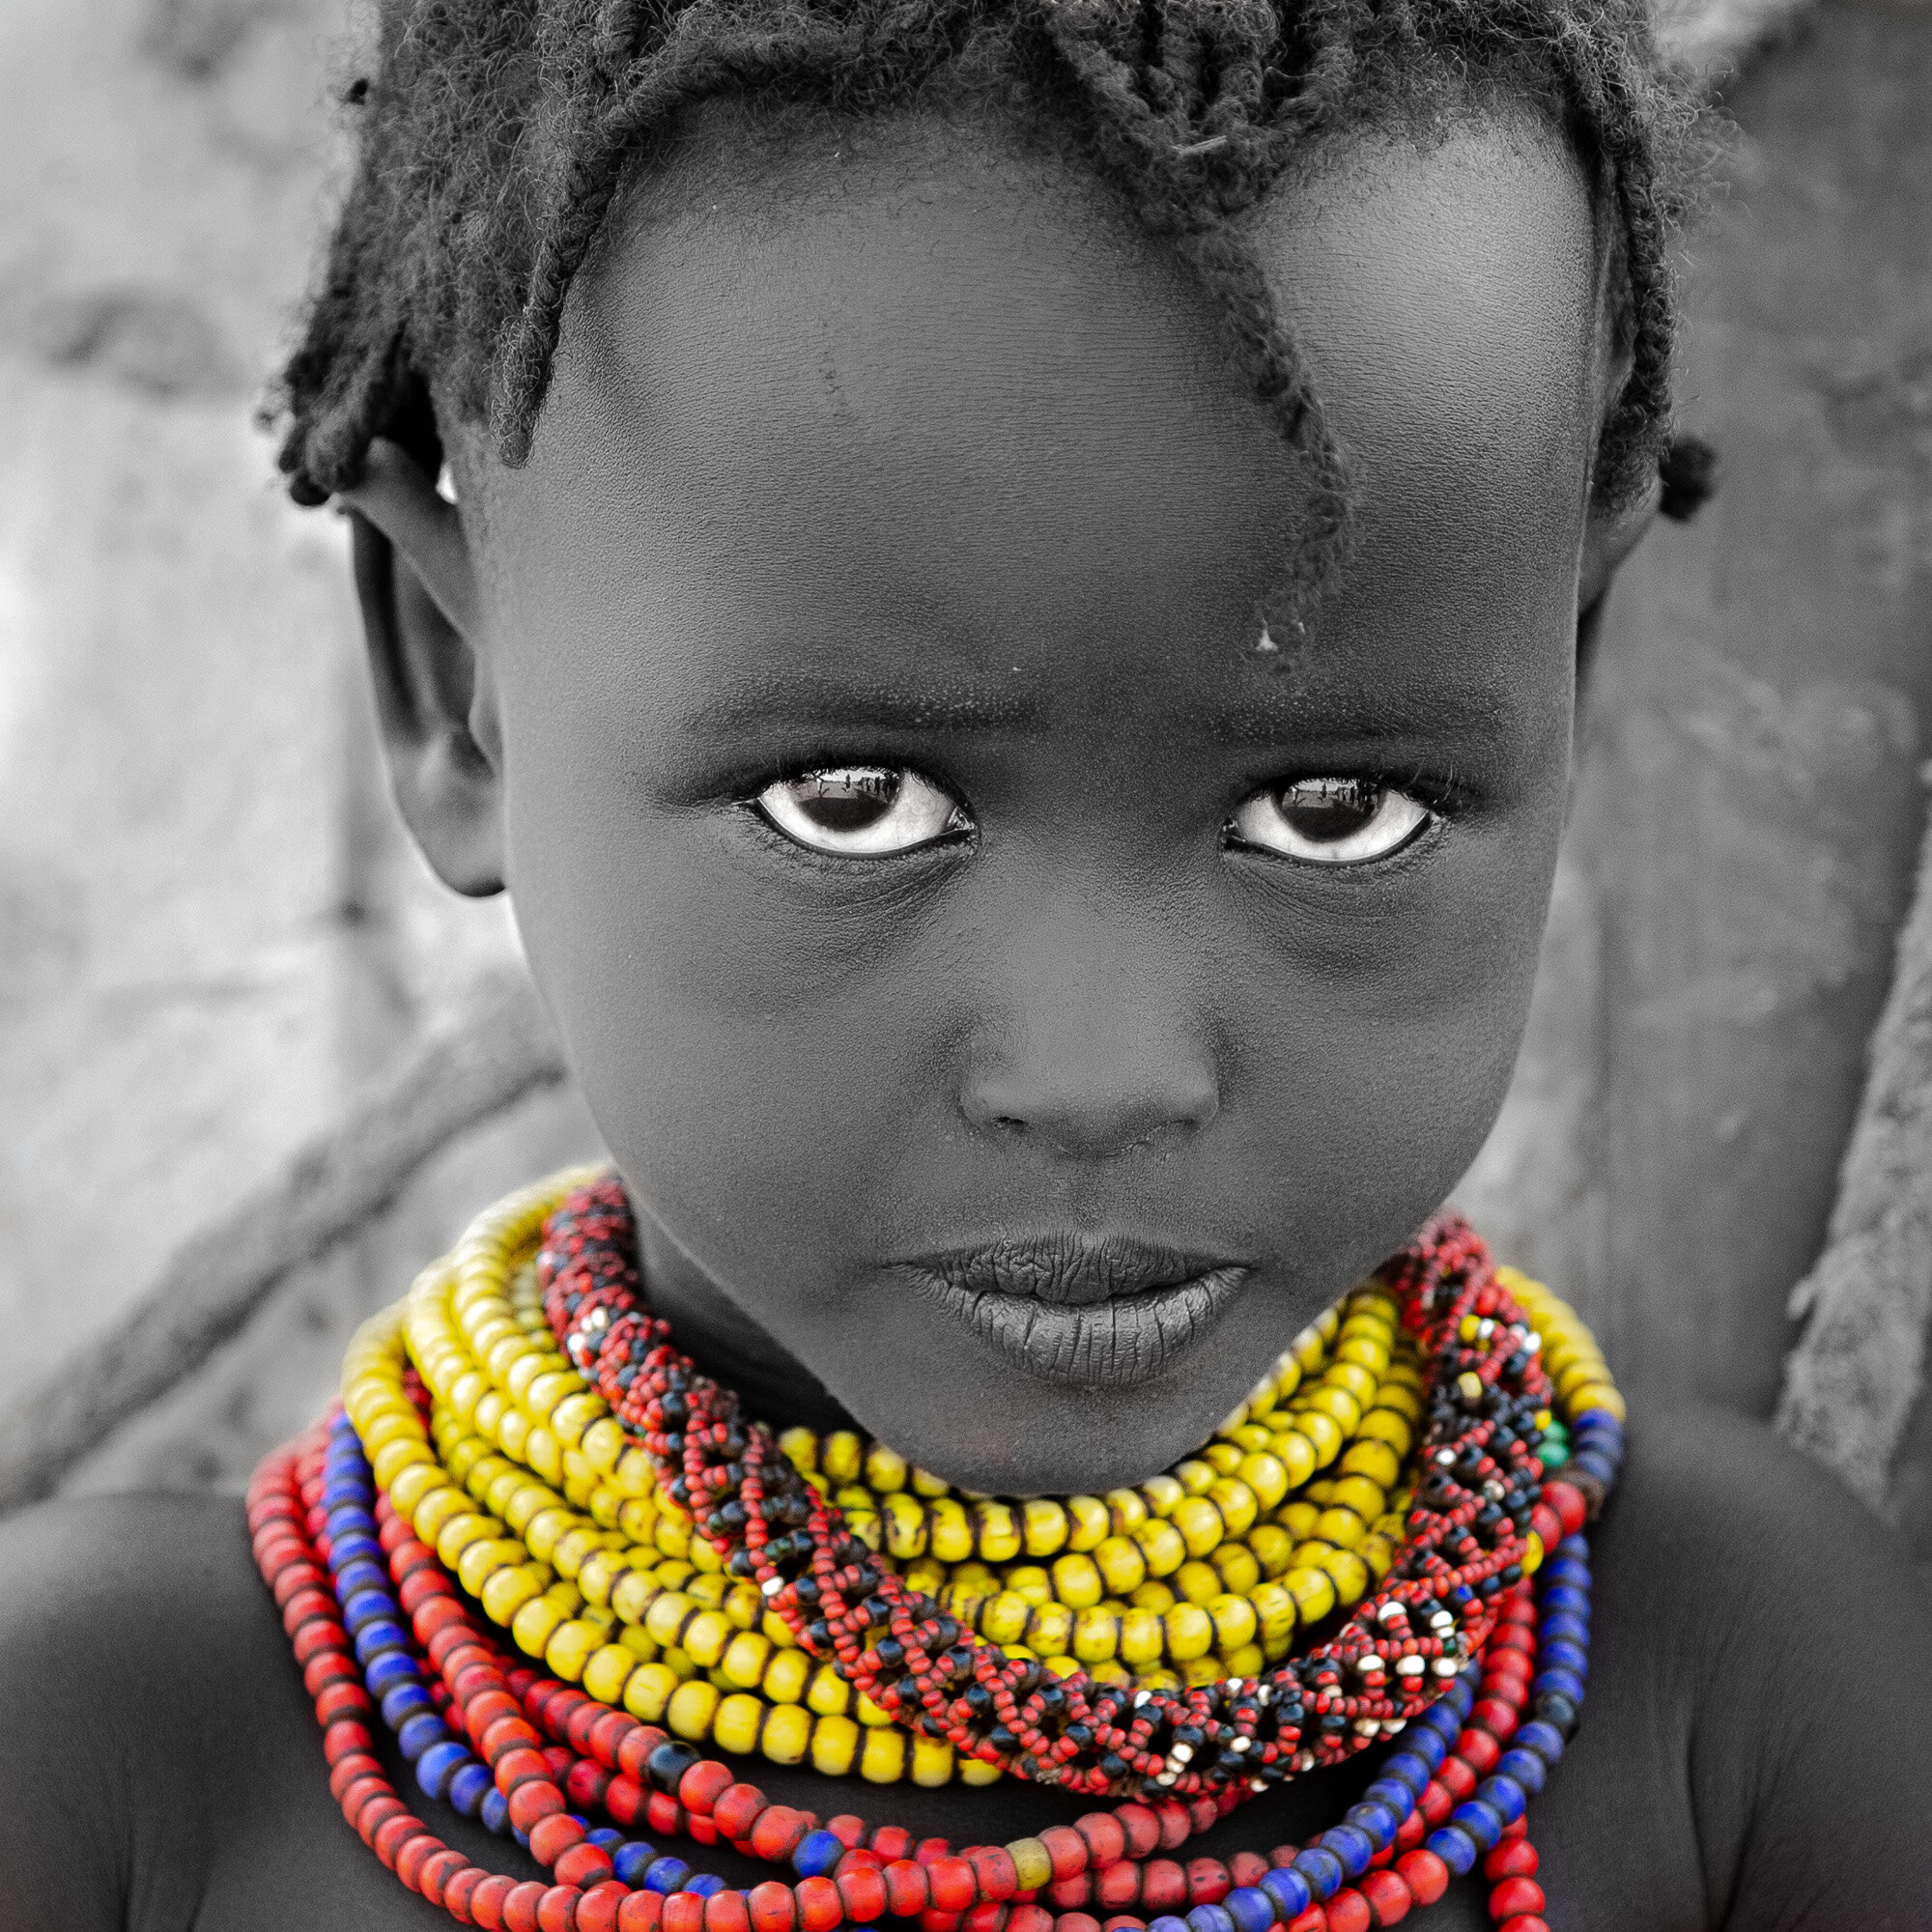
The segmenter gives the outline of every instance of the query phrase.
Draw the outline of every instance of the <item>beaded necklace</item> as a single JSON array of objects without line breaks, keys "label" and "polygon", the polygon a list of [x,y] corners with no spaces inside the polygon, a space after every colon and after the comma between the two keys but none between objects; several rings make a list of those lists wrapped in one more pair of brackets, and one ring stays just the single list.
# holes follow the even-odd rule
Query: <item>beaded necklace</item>
[{"label": "beaded necklace", "polygon": [[[1293,1346],[1201,1455],[1130,1492],[1013,1504],[961,1495],[855,1436],[771,1435],[692,1365],[641,1301],[629,1211],[616,1182],[574,1174],[502,1203],[351,1348],[342,1411],[263,1463],[248,1497],[255,1546],[316,1705],[337,1802],[386,1864],[463,1922],[547,1932],[822,1932],[915,1915],[925,1932],[1341,1932],[1394,1922],[1481,1861],[1504,1932],[1545,1932],[1522,1810],[1576,1725],[1587,1668],[1589,1567],[1581,1531],[1620,1463],[1622,1405],[1593,1341],[1569,1310],[1446,1217]],[[1116,1802],[1008,1846],[966,1846],[779,1805],[696,1747],[704,1740],[877,1782],[1021,1776]],[[1257,1791],[1406,1731],[1358,1804],[1310,1845],[1179,1864],[1170,1854]],[[411,1815],[371,1748],[379,1710],[425,1793],[519,1838],[553,1876],[549,1886],[484,1873]],[[636,1826],[786,1865],[798,1876],[738,1890],[630,1833]],[[1296,1623],[1325,1634],[1296,1655]]]}]

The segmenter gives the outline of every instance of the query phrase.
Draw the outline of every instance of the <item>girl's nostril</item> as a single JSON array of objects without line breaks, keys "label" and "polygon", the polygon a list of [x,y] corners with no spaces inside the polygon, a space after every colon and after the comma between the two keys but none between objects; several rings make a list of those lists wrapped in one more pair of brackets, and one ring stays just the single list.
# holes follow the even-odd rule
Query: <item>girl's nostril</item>
[{"label": "girl's nostril", "polygon": [[1026,1130],[1027,1122],[1019,1117],[1002,1115],[996,1117],[995,1124],[1002,1128],[1022,1132]]}]

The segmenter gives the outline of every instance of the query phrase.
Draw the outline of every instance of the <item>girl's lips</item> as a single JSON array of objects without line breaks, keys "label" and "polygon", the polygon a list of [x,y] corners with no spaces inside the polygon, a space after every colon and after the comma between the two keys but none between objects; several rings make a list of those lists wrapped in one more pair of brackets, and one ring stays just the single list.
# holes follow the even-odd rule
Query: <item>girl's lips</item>
[{"label": "girl's lips", "polygon": [[1006,1239],[980,1247],[927,1255],[904,1265],[920,1289],[977,1334],[1010,1355],[1025,1371],[1043,1379],[1091,1387],[1122,1387],[1156,1377],[1208,1331],[1251,1271],[1247,1265],[1210,1255],[1175,1250],[1128,1238],[1067,1235],[1033,1239]]}]

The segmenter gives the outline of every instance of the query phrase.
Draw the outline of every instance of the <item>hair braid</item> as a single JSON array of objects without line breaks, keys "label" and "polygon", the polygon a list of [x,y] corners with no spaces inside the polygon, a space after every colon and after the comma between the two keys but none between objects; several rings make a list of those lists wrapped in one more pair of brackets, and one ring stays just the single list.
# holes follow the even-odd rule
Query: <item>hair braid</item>
[{"label": "hair braid", "polygon": [[[1674,311],[1667,248],[1678,207],[1689,97],[1657,54],[1643,0],[383,0],[375,62],[348,97],[361,120],[360,162],[328,248],[301,343],[285,367],[274,402],[291,495],[311,504],[356,481],[371,439],[403,432],[432,448],[437,408],[488,426],[505,463],[526,461],[548,389],[570,291],[607,223],[622,182],[689,104],[724,96],[813,102],[844,114],[903,109],[947,76],[1065,128],[1150,231],[1165,239],[1219,312],[1231,356],[1314,478],[1304,535],[1316,582],[1329,575],[1348,539],[1350,468],[1240,222],[1295,161],[1340,130],[1378,116],[1440,115],[1491,86],[1513,91],[1555,116],[1594,172],[1620,233],[1632,369],[1601,441],[1597,488],[1613,498],[1652,489],[1667,443]],[[1692,499],[1710,468],[1686,462],[1674,472],[1673,508]]]}]

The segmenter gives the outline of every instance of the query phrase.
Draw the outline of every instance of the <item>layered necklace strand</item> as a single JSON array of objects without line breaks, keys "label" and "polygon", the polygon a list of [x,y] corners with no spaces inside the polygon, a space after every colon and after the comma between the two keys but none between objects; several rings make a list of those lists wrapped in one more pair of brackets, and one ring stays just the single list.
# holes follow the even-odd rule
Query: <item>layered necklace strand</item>
[{"label": "layered necklace strand", "polygon": [[[401,1878],[467,1924],[553,1932],[820,1932],[916,1916],[923,1932],[1347,1932],[1394,1922],[1481,1863],[1504,1932],[1546,1932],[1523,1810],[1575,1727],[1587,1673],[1589,1574],[1582,1526],[1616,1478],[1623,1406],[1593,1341],[1573,1313],[1446,1217],[1295,1343],[1201,1454],[1130,1492],[1013,1503],[963,1494],[852,1435],[772,1435],[683,1356],[642,1301],[628,1205],[613,1179],[578,1173],[505,1201],[351,1348],[342,1411],[263,1463],[248,1497],[255,1549],[301,1664],[344,1815]],[[967,1846],[780,1805],[696,1747],[702,1743],[877,1782],[982,1782],[1007,1773],[1115,1802],[1007,1846]],[[1358,1804],[1309,1845],[1179,1863],[1171,1854],[1251,1795],[1405,1731]],[[490,1875],[434,1836],[389,1784],[368,1729],[379,1712],[425,1793],[526,1844],[551,1883]],[[737,1890],[634,1833],[639,1827],[789,1867],[796,1877]],[[1324,1639],[1296,1654],[1293,1632],[1312,1625]]]}]

